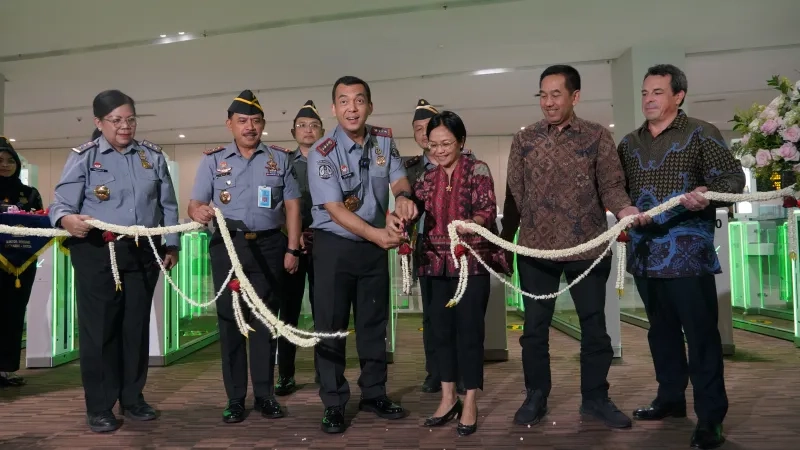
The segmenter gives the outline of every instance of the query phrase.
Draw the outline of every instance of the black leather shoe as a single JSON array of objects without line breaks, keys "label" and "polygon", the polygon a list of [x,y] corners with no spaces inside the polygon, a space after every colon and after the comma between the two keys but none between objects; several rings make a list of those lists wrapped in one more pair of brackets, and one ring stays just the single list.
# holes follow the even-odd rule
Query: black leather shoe
[{"label": "black leather shoe", "polygon": [[582,415],[591,417],[601,421],[607,426],[611,428],[628,428],[632,426],[631,419],[621,412],[611,400],[607,398],[600,398],[598,399],[587,399],[582,402],[580,409]]},{"label": "black leather shoe", "polygon": [[691,448],[693,448],[705,450],[718,448],[726,441],[722,433],[722,424],[716,424],[699,422],[696,427],[691,439]]},{"label": "black leather shoe", "polygon": [[682,418],[686,417],[686,406],[685,402],[673,403],[663,403],[655,401],[649,406],[636,409],[633,413],[633,417],[638,420],[661,420],[667,417],[671,417]]},{"label": "black leather shoe", "polygon": [[346,428],[342,407],[335,406],[326,408],[321,425],[322,431],[330,434],[343,433]]},{"label": "black leather shoe", "polygon": [[282,410],[281,406],[275,399],[269,398],[260,398],[256,397],[255,402],[254,409],[262,414],[265,418],[281,418],[285,416]]},{"label": "black leather shoe", "polygon": [[26,385],[26,380],[22,377],[19,376],[12,372],[10,373],[6,373],[0,376],[0,387],[20,387]]},{"label": "black leather shoe", "polygon": [[158,417],[156,411],[144,401],[141,401],[135,405],[129,406],[122,406],[121,411],[124,416],[135,421],[147,421],[154,420]]},{"label": "black leather shoe", "polygon": [[437,393],[441,391],[441,380],[435,379],[429,374],[426,378],[421,387],[421,391],[424,393]]},{"label": "black leather shoe", "polygon": [[359,410],[372,412],[384,419],[392,420],[399,419],[406,417],[406,410],[401,406],[392,402],[388,397],[383,396],[373,399],[362,399],[359,403]]},{"label": "black leather shoe", "polygon": [[476,432],[477,430],[477,420],[476,423],[471,425],[465,425],[459,422],[457,426],[457,433],[458,435],[463,437],[468,436]]},{"label": "black leather shoe", "polygon": [[525,400],[516,413],[514,419],[514,423],[520,425],[534,425],[539,423],[542,418],[547,414],[547,398],[543,396],[542,392],[538,390],[531,390],[529,389]]},{"label": "black leather shoe", "polygon": [[423,424],[424,427],[437,427],[442,426],[446,424],[455,418],[459,418],[462,411],[463,405],[460,399],[457,399],[456,403],[452,406],[448,412],[442,416],[438,417],[432,416],[426,419]]},{"label": "black leather shoe", "polygon": [[91,431],[97,433],[103,433],[112,432],[120,428],[121,422],[116,417],[110,409],[99,413],[87,413],[87,423],[89,426]]},{"label": "black leather shoe", "polygon": [[279,378],[275,386],[275,395],[280,396],[285,396],[295,392],[296,388],[296,383],[293,377],[279,377]]},{"label": "black leather shoe", "polygon": [[235,399],[233,400],[229,400],[228,404],[222,415],[224,423],[238,423],[243,421],[245,414],[244,399]]}]

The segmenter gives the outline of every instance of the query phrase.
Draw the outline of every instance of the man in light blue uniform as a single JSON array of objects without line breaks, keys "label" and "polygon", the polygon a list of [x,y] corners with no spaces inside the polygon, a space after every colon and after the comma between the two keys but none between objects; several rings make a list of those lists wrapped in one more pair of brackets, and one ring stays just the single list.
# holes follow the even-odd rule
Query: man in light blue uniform
[{"label": "man in light blue uniform", "polygon": [[[64,228],[73,236],[64,242],[70,250],[75,275],[80,346],[80,366],[87,410],[87,422],[93,432],[115,431],[121,424],[111,410],[118,401],[128,419],[139,421],[156,419],[156,411],[144,401],[143,392],[147,376],[151,303],[160,272],[151,248],[146,242],[137,245],[131,237],[115,240],[115,255],[121,286],[115,286],[107,244],[101,231],[90,226],[85,220],[94,219],[115,225],[152,227],[178,225],[178,205],[165,157],[158,146],[147,141],[134,141],[137,121],[133,99],[118,91],[105,91],[96,97],[94,103],[95,124],[101,131],[99,137],[73,149],[55,188],[54,200],[49,209],[49,217],[54,226]],[[164,263],[168,270],[178,262],[179,235],[166,235],[167,248]]]},{"label": "man in light blue uniform", "polygon": [[[292,169],[287,149],[273,145],[266,145],[260,141],[265,124],[263,109],[251,91],[247,90],[235,98],[228,110],[227,125],[235,138],[230,144],[207,151],[198,168],[189,206],[189,215],[193,220],[206,224],[214,219],[214,210],[208,205],[212,201],[222,212],[244,271],[260,298],[273,313],[277,313],[285,292],[287,275],[296,272],[300,253],[300,193],[295,173]],[[244,320],[256,331],[249,334],[249,340],[241,334],[236,324],[230,291],[226,288],[216,305],[222,351],[223,378],[229,401],[223,415],[223,422],[234,423],[244,421],[248,362],[246,343],[250,346],[250,370],[255,398],[254,409],[269,418],[283,417],[282,407],[274,398],[274,371],[277,343],[266,327],[252,315],[247,307],[243,306]],[[210,242],[210,252],[215,290],[220,289],[232,267],[218,227]],[[288,236],[280,231],[285,226]]]},{"label": "man in light blue uniform", "polygon": [[[308,159],[308,175],[313,206],[312,210],[314,235],[313,263],[315,272],[315,328],[319,331],[339,331],[348,328],[351,304],[355,313],[355,335],[361,367],[361,375],[358,382],[362,394],[359,409],[373,412],[385,419],[398,419],[406,416],[406,411],[386,396],[387,363],[386,358],[386,328],[390,311],[388,257],[387,250],[399,246],[403,237],[404,221],[414,220],[418,211],[411,199],[410,186],[390,129],[369,126],[365,124],[372,111],[371,94],[367,83],[355,77],[346,76],[334,83],[332,110],[339,124],[313,146]],[[320,396],[326,408],[322,423],[323,432],[338,433],[345,431],[344,408],[350,397],[349,385],[344,377],[345,363],[345,339],[328,339],[319,343],[316,348],[316,361],[320,377]],[[390,189],[395,198],[395,212],[388,214]]]}]

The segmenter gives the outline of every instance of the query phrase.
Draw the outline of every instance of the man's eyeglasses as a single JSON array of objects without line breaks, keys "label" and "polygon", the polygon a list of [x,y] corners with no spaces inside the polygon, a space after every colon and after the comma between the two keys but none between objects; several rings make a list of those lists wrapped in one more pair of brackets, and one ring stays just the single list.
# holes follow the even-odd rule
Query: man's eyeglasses
[{"label": "man's eyeglasses", "polygon": [[310,129],[315,131],[321,129],[321,125],[317,123],[298,123],[294,125],[296,129]]}]

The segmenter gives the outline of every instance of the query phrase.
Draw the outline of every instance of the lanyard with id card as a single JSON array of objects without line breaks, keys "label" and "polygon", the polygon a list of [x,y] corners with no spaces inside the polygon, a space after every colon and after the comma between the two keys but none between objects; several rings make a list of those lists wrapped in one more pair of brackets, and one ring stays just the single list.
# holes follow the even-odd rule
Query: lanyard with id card
[{"label": "lanyard with id card", "polygon": [[268,186],[258,186],[258,208],[272,208],[272,187]]}]

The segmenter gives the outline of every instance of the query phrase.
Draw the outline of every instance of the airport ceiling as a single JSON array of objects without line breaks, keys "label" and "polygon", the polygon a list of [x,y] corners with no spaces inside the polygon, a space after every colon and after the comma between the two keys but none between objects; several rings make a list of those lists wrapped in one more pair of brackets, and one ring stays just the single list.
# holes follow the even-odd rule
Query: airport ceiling
[{"label": "airport ceiling", "polygon": [[15,139],[18,149],[71,147],[85,141],[93,130],[91,101],[100,90],[118,88],[135,98],[141,121],[136,136],[162,144],[226,142],[230,136],[224,125],[228,104],[243,88],[255,91],[266,111],[268,141],[287,141],[293,117],[306,100],[313,99],[328,125],[332,123],[329,90],[337,77],[351,73],[371,83],[375,112],[369,123],[393,128],[397,137],[411,136],[410,122],[417,99],[423,97],[439,107],[454,110],[464,117],[470,135],[508,135],[542,117],[535,94],[540,71],[549,64],[570,63],[581,71],[583,82],[580,116],[606,124],[613,123],[610,62],[633,44],[682,46],[687,52],[686,70],[689,80],[688,110],[726,130],[734,111],[756,102],[768,102],[774,95],[764,83],[773,73],[800,79],[800,28],[797,24],[797,0],[671,0],[540,1],[536,0],[229,0],[128,0],[4,0],[0,5],[0,74],[5,75],[5,135]]}]

